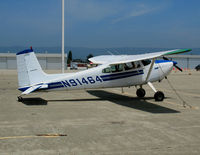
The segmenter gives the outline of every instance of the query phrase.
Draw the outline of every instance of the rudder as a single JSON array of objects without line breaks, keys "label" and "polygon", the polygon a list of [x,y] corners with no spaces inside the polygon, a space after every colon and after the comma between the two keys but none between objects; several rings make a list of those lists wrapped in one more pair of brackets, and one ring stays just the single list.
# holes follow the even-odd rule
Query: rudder
[{"label": "rudder", "polygon": [[19,88],[23,88],[28,87],[32,85],[40,83],[45,80],[46,76],[47,77],[46,73],[43,72],[41,67],[37,59],[35,54],[31,48],[17,53],[16,55],[17,61],[18,81]]}]

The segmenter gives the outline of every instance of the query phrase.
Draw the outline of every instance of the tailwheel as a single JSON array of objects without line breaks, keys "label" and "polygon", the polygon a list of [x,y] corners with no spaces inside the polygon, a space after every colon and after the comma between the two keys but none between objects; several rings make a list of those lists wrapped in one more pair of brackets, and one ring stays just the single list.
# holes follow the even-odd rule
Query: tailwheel
[{"label": "tailwheel", "polygon": [[163,92],[161,91],[157,91],[154,96],[155,101],[163,101],[165,97]]},{"label": "tailwheel", "polygon": [[137,88],[136,95],[139,97],[144,97],[146,93],[144,89],[143,88],[139,88],[138,90]]},{"label": "tailwheel", "polygon": [[24,99],[20,96],[18,96],[18,102],[22,102],[23,100]]}]

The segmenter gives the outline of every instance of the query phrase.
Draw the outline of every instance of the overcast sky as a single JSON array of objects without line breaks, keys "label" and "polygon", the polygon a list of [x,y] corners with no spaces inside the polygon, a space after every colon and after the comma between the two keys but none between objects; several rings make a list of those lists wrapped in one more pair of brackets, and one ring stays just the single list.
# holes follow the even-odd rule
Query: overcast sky
[{"label": "overcast sky", "polygon": [[[169,48],[173,47],[186,48],[191,48],[200,47],[200,0],[65,0],[65,46],[84,47],[98,47],[102,48],[111,47],[150,47]],[[30,45],[39,47],[54,46],[61,46],[61,0],[0,0],[0,46],[25,46],[29,47]]]}]

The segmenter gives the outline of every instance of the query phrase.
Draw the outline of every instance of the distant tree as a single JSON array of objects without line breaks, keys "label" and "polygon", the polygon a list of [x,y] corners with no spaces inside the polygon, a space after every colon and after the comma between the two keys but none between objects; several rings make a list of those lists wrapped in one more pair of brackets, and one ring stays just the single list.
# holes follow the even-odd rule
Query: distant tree
[{"label": "distant tree", "polygon": [[70,64],[72,60],[72,51],[70,50],[67,57],[67,64]]},{"label": "distant tree", "polygon": [[87,57],[87,62],[89,62],[89,58],[92,58],[94,56],[91,54],[90,53]]}]

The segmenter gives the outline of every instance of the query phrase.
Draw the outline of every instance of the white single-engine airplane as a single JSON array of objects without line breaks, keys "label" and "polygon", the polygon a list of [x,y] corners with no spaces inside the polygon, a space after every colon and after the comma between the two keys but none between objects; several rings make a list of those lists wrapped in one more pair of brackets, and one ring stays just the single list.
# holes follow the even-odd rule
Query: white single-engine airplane
[{"label": "white single-engine airplane", "polygon": [[[93,57],[88,60],[96,64],[101,64],[94,68],[74,73],[52,74],[47,74],[43,72],[34,52],[33,52],[32,48],[16,53],[17,58],[18,78],[19,89],[23,93],[18,97],[18,101],[22,101],[24,99],[20,96],[29,94],[33,92],[40,91],[68,90],[87,89],[107,88],[120,87],[139,86],[136,92],[138,97],[144,97],[146,93],[142,86],[148,84],[152,89],[155,93],[154,97],[156,101],[162,101],[164,98],[164,93],[156,90],[152,83],[153,82],[160,81],[168,75],[174,66],[181,70],[180,68],[176,66],[177,62],[168,60],[165,56],[168,55],[183,53],[191,51],[191,49],[181,49],[165,51],[160,52],[143,54],[135,55],[105,55]],[[155,59],[162,56],[165,60],[157,60]]]}]

